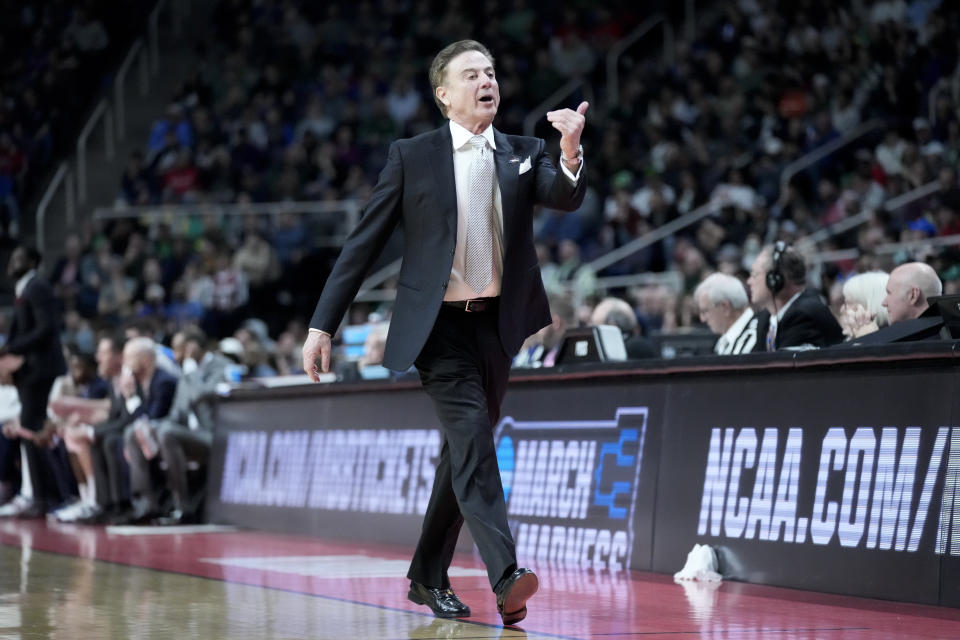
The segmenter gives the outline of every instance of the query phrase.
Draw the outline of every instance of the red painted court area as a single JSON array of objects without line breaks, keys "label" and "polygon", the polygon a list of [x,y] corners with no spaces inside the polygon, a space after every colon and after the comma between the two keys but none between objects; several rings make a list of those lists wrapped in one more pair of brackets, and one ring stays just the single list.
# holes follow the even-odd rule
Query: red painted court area
[{"label": "red painted court area", "polygon": [[[406,601],[408,548],[350,543],[244,531],[129,529],[71,526],[35,521],[0,521],[0,637],[125,637],[121,627],[83,626],[89,610],[77,605],[73,620],[56,608],[82,604],[87,596],[96,607],[132,607],[129,611],[106,611],[105,617],[138,619],[138,629],[160,629],[150,637],[195,637],[358,638],[369,640],[404,638],[694,638],[739,639],[794,638],[813,639],[960,638],[960,611],[727,582],[719,584],[675,584],[670,576],[636,572],[619,574],[534,566],[541,579],[541,590],[530,603],[529,617],[516,628],[502,628],[481,563],[469,554],[454,559],[453,586],[474,613],[463,621],[436,621],[427,610]],[[144,599],[153,603],[148,612],[143,609]],[[165,635],[162,629],[185,630]],[[41,617],[32,607],[42,607]]]}]

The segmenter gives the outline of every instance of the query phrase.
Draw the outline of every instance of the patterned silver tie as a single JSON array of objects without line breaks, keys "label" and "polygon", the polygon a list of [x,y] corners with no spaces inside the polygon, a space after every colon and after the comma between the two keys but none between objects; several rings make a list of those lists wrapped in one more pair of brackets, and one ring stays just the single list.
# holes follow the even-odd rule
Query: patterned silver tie
[{"label": "patterned silver tie", "polygon": [[493,231],[494,195],[494,164],[492,154],[483,136],[472,136],[469,142],[477,150],[470,167],[467,215],[464,278],[466,284],[479,294],[486,288],[493,278]]}]

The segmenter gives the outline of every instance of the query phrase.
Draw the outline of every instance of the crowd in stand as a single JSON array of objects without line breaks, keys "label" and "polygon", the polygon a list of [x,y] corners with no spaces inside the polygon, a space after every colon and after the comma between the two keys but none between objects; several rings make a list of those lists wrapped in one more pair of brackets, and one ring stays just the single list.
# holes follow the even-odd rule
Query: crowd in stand
[{"label": "crowd in stand", "polygon": [[[821,242],[816,250],[855,249],[866,257],[822,264],[811,274],[837,314],[844,280],[858,271],[891,268],[911,258],[931,261],[952,291],[960,279],[953,249],[875,257],[874,248],[885,243],[950,235],[960,231],[960,189],[956,178],[960,76],[955,35],[960,29],[960,8],[939,2],[767,3],[744,0],[727,5],[693,42],[679,40],[669,61],[625,56],[616,105],[599,99],[585,133],[590,185],[584,205],[572,215],[543,210],[536,223],[545,280],[556,296],[573,294],[573,322],[584,322],[604,293],[596,277],[652,272],[676,275],[680,286],[652,285],[614,291],[632,304],[642,332],[671,331],[698,324],[693,288],[715,269],[745,278],[761,249],[776,240],[802,244],[807,235],[865,211],[867,222]],[[519,131],[529,110],[566,79],[581,75],[600,87],[605,79],[598,60],[637,18],[625,4],[554,12],[528,2],[490,3],[470,9],[454,4],[435,14],[421,4],[387,3],[375,13],[371,5],[222,1],[214,15],[217,38],[198,50],[199,64],[155,124],[143,153],[133,155],[121,181],[120,204],[366,199],[392,139],[428,130],[439,123],[423,70],[443,37],[474,34],[469,18],[496,25],[480,36],[496,54],[503,100],[497,127]],[[316,290],[304,273],[322,282],[331,259],[315,245],[326,229],[306,216],[282,216],[235,222],[214,219],[189,223],[190,229],[147,228],[131,235],[180,245],[187,255],[204,256],[181,274],[162,269],[163,318],[210,315],[212,299],[222,306],[203,326],[219,336],[230,332],[230,310],[243,306],[242,296],[208,297],[207,277],[227,289],[263,285],[268,294],[280,289],[284,313],[307,315]],[[705,204],[713,213],[707,218],[596,273],[586,265],[594,258]],[[802,155],[866,125],[866,134],[781,184],[783,169]],[[937,193],[895,211],[884,206],[893,198],[934,181],[941,185]],[[205,253],[255,253],[234,275]],[[276,299],[251,295],[244,313],[275,310]],[[132,247],[112,241],[114,254],[143,253],[140,239]],[[135,306],[150,286],[127,284]],[[266,318],[270,332],[283,331],[280,320]],[[158,305],[142,305],[139,312],[154,315]],[[129,275],[141,273],[125,258]]]},{"label": "crowd in stand", "polygon": [[84,122],[77,115],[86,112],[95,96],[99,95],[122,50],[141,28],[154,0],[118,3],[96,0],[78,3],[61,0],[1,0],[0,5],[0,118],[0,226],[4,235],[18,236],[21,211],[37,191],[57,157],[72,144]]}]

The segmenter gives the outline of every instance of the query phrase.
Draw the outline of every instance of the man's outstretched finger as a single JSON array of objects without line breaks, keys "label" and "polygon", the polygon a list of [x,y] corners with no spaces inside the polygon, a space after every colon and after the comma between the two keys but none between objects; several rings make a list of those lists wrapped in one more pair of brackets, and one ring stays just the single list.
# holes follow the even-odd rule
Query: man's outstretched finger
[{"label": "man's outstretched finger", "polygon": [[583,115],[587,112],[589,105],[588,101],[583,101],[578,107],[576,111],[577,111],[578,114]]}]

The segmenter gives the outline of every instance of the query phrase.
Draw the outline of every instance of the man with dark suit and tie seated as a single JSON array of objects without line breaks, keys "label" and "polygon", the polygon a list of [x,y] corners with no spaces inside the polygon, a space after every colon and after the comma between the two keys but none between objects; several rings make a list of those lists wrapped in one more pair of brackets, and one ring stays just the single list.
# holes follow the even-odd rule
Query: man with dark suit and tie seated
[{"label": "man with dark suit and tie seated", "polygon": [[[198,328],[180,331],[174,338],[175,351],[184,374],[177,383],[171,410],[165,418],[150,421],[149,434],[144,433],[141,428],[127,428],[125,435],[125,454],[130,463],[132,493],[139,496],[139,510],[143,515],[161,512],[156,489],[152,481],[150,463],[157,454],[166,464],[167,485],[173,497],[173,512],[157,522],[161,524],[178,524],[195,521],[195,507],[190,502],[188,492],[188,461],[206,464],[212,444],[213,436],[215,403],[214,394],[219,384],[226,382],[226,368],[231,362],[224,357],[207,349],[206,336]],[[151,445],[144,442],[144,438],[154,441],[156,449],[151,451]]]},{"label": "man with dark suit and tie seated", "polygon": [[790,348],[821,348],[840,343],[843,339],[842,330],[834,316],[815,290],[806,288],[806,265],[801,255],[793,248],[782,242],[764,248],[754,261],[747,284],[749,289],[752,305],[766,309],[770,315],[768,326],[760,329],[766,337],[766,351],[772,351]]},{"label": "man with dark suit and tie seated", "polygon": [[[37,250],[26,246],[17,246],[11,255],[7,273],[15,282],[15,300],[12,324],[7,342],[0,350],[0,366],[11,379],[18,392],[21,405],[20,425],[27,433],[40,434],[46,422],[48,397],[55,379],[67,371],[59,336],[60,316],[52,288],[36,273],[42,258]],[[0,508],[0,517],[39,517],[60,501],[53,479],[50,452],[29,437],[21,437],[22,481],[20,493]]]},{"label": "man with dark suit and tie seated", "polygon": [[764,336],[759,333],[760,326],[767,327],[768,318],[766,310],[757,313],[750,307],[747,292],[742,282],[737,278],[717,271],[704,279],[697,287],[694,293],[694,299],[698,308],[700,320],[708,325],[711,331],[719,336],[713,350],[716,355],[735,355],[765,350]]},{"label": "man with dark suit and tie seated", "polygon": [[394,229],[402,223],[405,243],[395,305],[383,359],[386,368],[402,372],[414,364],[439,416],[443,442],[421,534],[409,571],[409,600],[429,606],[438,617],[468,617],[471,611],[450,588],[448,572],[461,526],[466,523],[484,561],[504,625],[524,619],[527,600],[539,589],[535,573],[517,566],[515,544],[509,529],[492,432],[499,417],[511,361],[525,339],[552,321],[533,242],[532,213],[535,204],[571,211],[582,203],[585,187],[580,139],[588,105],[547,113],[547,118],[560,133],[561,169],[555,167],[541,139],[503,134],[491,126],[501,101],[492,56],[481,43],[467,40],[448,45],[434,58],[429,74],[436,103],[448,121],[437,130],[391,144],[386,163],[360,221],[348,239],[318,301],[303,352],[303,368],[314,380],[329,369],[331,339],[365,276]]}]

